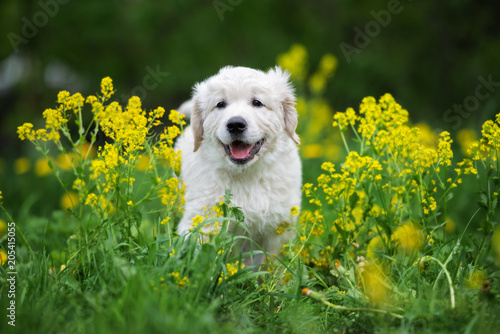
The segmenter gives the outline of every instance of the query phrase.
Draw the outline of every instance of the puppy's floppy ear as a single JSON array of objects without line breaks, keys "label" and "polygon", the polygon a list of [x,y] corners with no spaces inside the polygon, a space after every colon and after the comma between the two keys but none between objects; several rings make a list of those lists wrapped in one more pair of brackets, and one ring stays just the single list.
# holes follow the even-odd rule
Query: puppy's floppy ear
[{"label": "puppy's floppy ear", "polygon": [[284,113],[285,130],[287,133],[298,146],[300,144],[300,140],[299,136],[295,133],[298,123],[298,115],[297,111],[295,107],[296,101],[293,87],[289,80],[290,74],[282,69],[278,65],[267,73],[272,75],[275,79],[276,89],[278,90],[279,98],[281,102]]},{"label": "puppy's floppy ear", "polygon": [[203,121],[202,109],[199,100],[195,98],[194,101],[194,106],[191,117],[191,126],[194,136],[194,148],[193,152],[196,152],[199,148],[200,147],[204,132],[203,127],[204,119]]},{"label": "puppy's floppy ear", "polygon": [[285,126],[285,130],[287,133],[298,146],[300,143],[300,139],[296,132],[295,133],[298,123],[298,115],[297,111],[295,107],[295,97],[292,92],[292,95],[286,94],[282,103],[284,111]]},{"label": "puppy's floppy ear", "polygon": [[181,104],[177,110],[180,113],[184,115],[188,118],[191,118],[191,116],[193,112],[194,107],[194,103],[193,99],[190,99]]}]

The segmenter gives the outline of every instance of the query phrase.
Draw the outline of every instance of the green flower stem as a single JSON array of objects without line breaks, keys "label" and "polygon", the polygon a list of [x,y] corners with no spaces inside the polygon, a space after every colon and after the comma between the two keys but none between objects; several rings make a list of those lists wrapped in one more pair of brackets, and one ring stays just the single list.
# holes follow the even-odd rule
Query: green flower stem
[{"label": "green flower stem", "polygon": [[404,316],[388,311],[379,309],[371,308],[348,307],[344,306],[337,305],[329,302],[324,295],[306,288],[302,290],[302,293],[311,298],[322,303],[327,306],[337,310],[352,311],[364,311],[369,312],[380,313],[390,315],[401,320]]},{"label": "green flower stem", "polygon": [[[455,308],[455,298],[453,284],[451,277],[446,267],[441,261],[434,257],[430,256],[424,256],[421,261],[429,260],[433,260],[434,261],[440,265],[442,269],[442,272],[446,275],[450,289],[450,293],[451,305],[452,309]],[[435,284],[434,282],[433,291],[437,286],[437,282],[440,280],[436,279]]]},{"label": "green flower stem", "polygon": [[350,152],[347,142],[341,127],[340,128],[340,124],[339,123],[340,136],[341,134],[342,141],[346,150],[347,154],[351,153]]}]

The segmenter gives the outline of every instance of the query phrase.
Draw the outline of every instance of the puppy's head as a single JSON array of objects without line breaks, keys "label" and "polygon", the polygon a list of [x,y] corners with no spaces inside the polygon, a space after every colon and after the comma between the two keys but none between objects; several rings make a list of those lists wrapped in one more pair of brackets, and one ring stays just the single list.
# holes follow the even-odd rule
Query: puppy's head
[{"label": "puppy's head", "polygon": [[295,108],[295,98],[293,89],[289,81],[289,74],[277,67],[266,72],[243,67],[223,67],[218,74],[195,86],[193,98],[194,103],[191,124],[195,139],[194,151],[198,150],[202,144],[214,147],[234,165],[249,165],[255,161],[284,136],[291,138],[298,145],[300,141],[295,131],[297,126],[297,112]]}]

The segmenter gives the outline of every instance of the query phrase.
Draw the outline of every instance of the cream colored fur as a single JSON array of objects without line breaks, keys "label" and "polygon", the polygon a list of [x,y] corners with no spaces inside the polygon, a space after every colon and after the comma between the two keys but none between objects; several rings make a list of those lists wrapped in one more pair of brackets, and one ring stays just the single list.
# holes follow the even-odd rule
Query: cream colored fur
[{"label": "cream colored fur", "polygon": [[[177,148],[182,150],[182,162],[181,177],[186,187],[185,198],[185,213],[178,227],[178,232],[181,236],[190,232],[193,217],[204,214],[204,207],[211,207],[221,199],[227,189],[231,191],[233,205],[240,207],[245,215],[245,224],[252,239],[270,254],[278,255],[283,245],[294,236],[293,227],[297,220],[290,213],[292,207],[301,205],[301,163],[298,153],[299,138],[295,132],[297,124],[297,115],[294,92],[289,80],[289,75],[278,67],[265,72],[242,67],[224,67],[220,72],[195,86],[192,100],[185,103],[180,107],[180,111],[191,116],[191,126],[187,128],[177,144]],[[228,122],[236,117],[244,119],[247,125],[239,139],[252,144],[264,139],[258,153],[245,163],[236,163],[231,159],[223,145],[231,145],[234,138],[228,130]],[[289,231],[279,235],[275,232],[278,226],[283,221],[293,226]],[[253,264],[261,264],[265,258],[261,255],[254,259]],[[250,244],[242,245],[242,251],[250,250]],[[226,103],[223,108],[216,107],[220,101]],[[253,100],[261,102],[264,106],[255,106]]]}]

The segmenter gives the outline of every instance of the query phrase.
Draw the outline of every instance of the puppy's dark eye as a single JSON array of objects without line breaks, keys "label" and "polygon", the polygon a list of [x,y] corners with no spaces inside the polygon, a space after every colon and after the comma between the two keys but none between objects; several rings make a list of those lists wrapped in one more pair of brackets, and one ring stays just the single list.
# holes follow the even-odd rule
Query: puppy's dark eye
[{"label": "puppy's dark eye", "polygon": [[261,107],[265,105],[260,101],[255,99],[252,101],[252,105],[256,107]]},{"label": "puppy's dark eye", "polygon": [[217,103],[216,107],[220,109],[225,108],[226,106],[226,102],[222,101],[218,103]]}]

